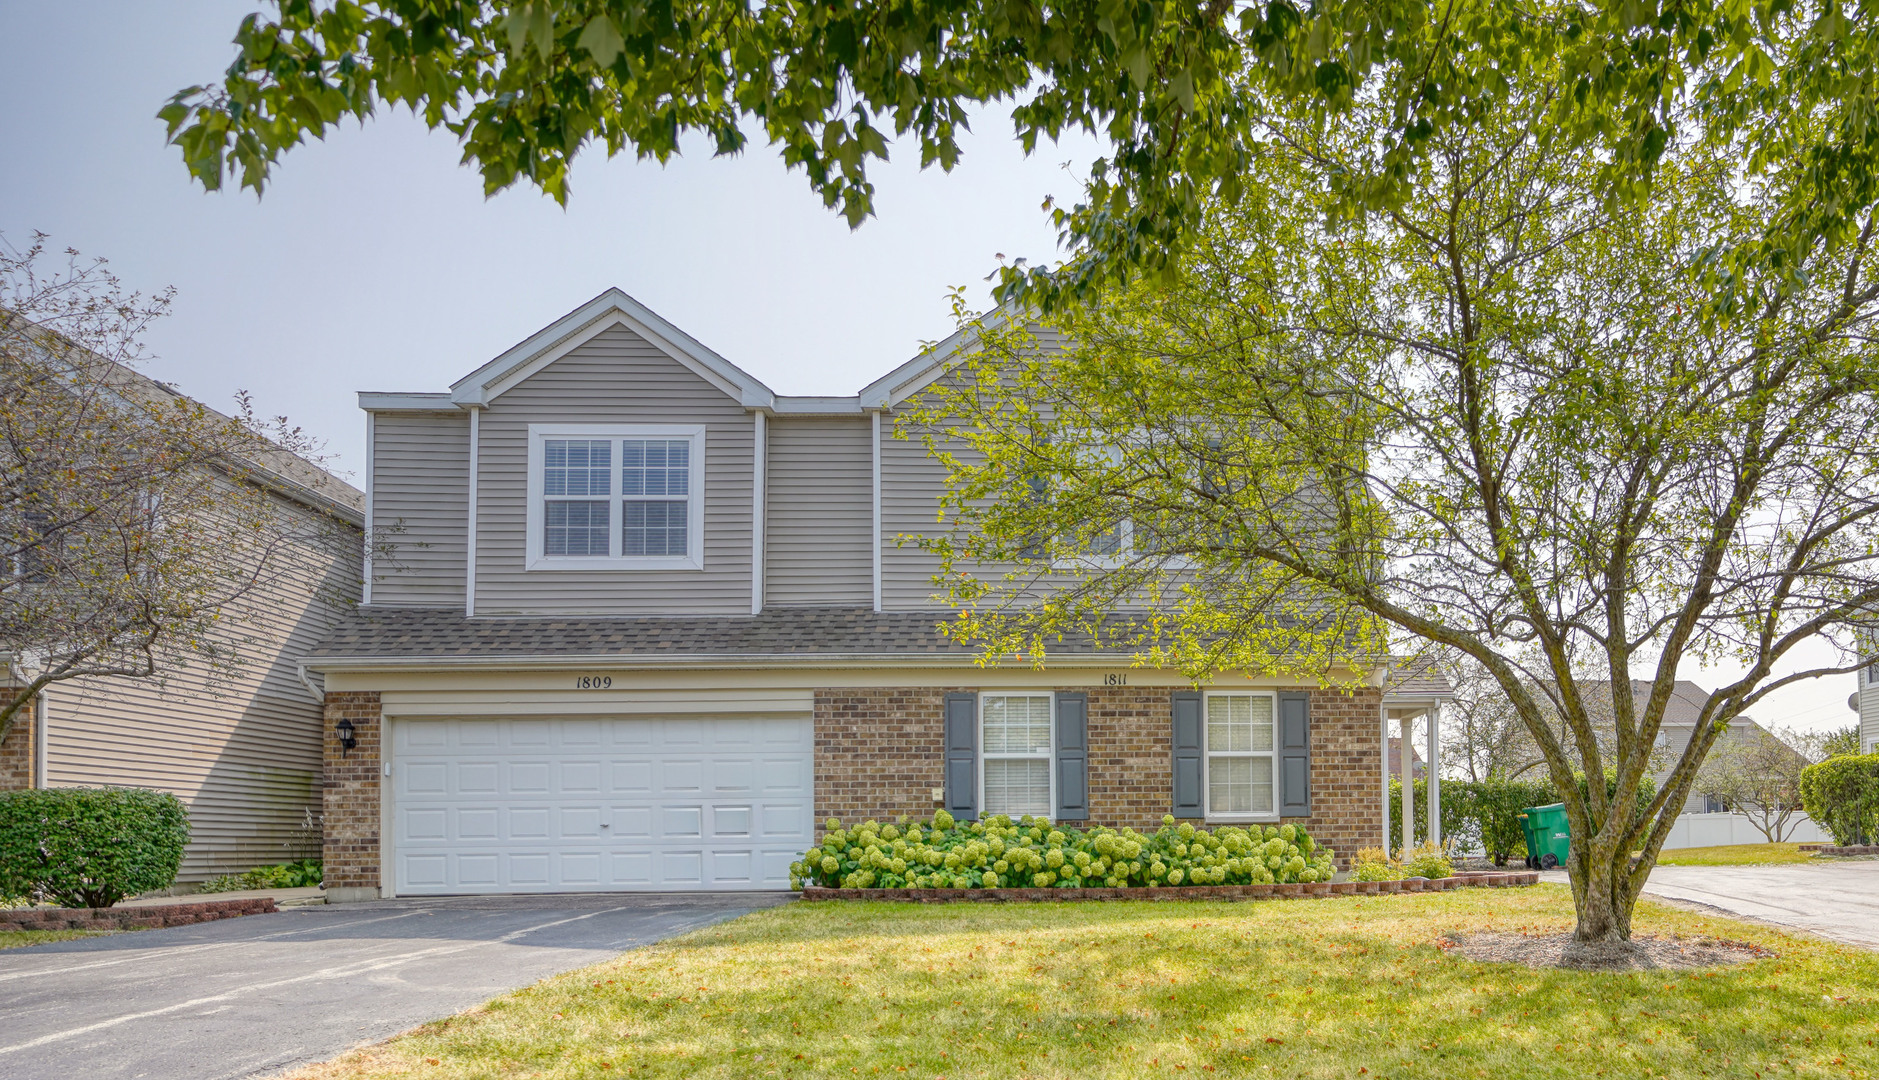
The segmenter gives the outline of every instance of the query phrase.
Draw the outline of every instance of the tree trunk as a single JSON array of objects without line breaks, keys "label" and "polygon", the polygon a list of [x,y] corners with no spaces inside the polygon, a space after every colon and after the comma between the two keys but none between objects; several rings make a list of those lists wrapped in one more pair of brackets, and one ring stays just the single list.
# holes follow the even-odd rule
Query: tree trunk
[{"label": "tree trunk", "polygon": [[1567,863],[1575,899],[1577,920],[1573,941],[1581,943],[1610,942],[1629,942],[1631,935],[1632,910],[1635,902],[1627,881],[1629,854],[1619,857],[1588,844],[1586,848],[1574,847]]}]

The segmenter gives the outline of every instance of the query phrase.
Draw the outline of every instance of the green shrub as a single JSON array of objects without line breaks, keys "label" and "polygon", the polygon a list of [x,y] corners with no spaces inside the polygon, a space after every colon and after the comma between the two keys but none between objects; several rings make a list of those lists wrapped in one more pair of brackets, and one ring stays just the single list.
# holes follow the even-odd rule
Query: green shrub
[{"label": "green shrub", "polygon": [[1452,865],[1441,847],[1433,843],[1426,842],[1413,849],[1403,861],[1404,876],[1412,876],[1433,879],[1446,878],[1453,875]]},{"label": "green shrub", "polygon": [[871,820],[847,830],[831,817],[821,842],[790,867],[793,889],[811,883],[827,887],[864,888],[1093,887],[1206,885],[1330,881],[1334,872],[1333,853],[1296,826],[1224,826],[1211,831],[1164,816],[1162,828],[1152,835],[1100,827],[1084,830],[1026,816],[1016,822],[1001,814],[975,822],[957,822],[943,810],[929,824],[883,825]]},{"label": "green shrub", "polygon": [[[1526,857],[1524,835],[1518,816],[1524,808],[1560,802],[1560,795],[1550,780],[1530,781],[1495,779],[1480,781],[1443,779],[1440,786],[1443,841],[1462,851],[1481,851],[1498,865]],[[1414,781],[1413,806],[1414,836],[1418,843],[1427,840],[1427,780]],[[1401,780],[1390,779],[1389,835],[1394,843],[1401,837]],[[1640,786],[1636,805],[1641,812],[1655,796],[1655,782],[1647,776]],[[1615,794],[1616,777],[1607,774],[1608,796]],[[1576,777],[1582,796],[1588,790],[1583,773]]]},{"label": "green shrub", "polygon": [[167,887],[174,881],[189,835],[186,809],[173,794],[134,788],[63,788],[0,792],[0,896],[42,897],[70,907],[109,907],[124,897]]},{"label": "green shrub", "polygon": [[1879,753],[1856,756],[1838,756],[1808,767],[1801,774],[1800,791],[1803,808],[1812,820],[1830,833],[1839,845],[1870,843],[1879,837]]},{"label": "green shrub", "polygon": [[1351,879],[1359,881],[1391,881],[1404,879],[1407,875],[1402,865],[1393,860],[1382,847],[1360,849],[1355,857]]},{"label": "green shrub", "polygon": [[307,859],[259,867],[243,873],[225,875],[207,880],[197,887],[198,893],[214,893],[266,889],[304,888],[318,886],[323,878],[323,863],[317,859]]}]

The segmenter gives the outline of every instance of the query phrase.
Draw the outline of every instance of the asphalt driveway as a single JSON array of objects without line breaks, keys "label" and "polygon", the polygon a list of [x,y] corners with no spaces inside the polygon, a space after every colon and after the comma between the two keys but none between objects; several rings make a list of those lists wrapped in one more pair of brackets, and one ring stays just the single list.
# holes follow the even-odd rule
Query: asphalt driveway
[{"label": "asphalt driveway", "polygon": [[[1849,944],[1879,949],[1879,860],[1826,860],[1810,863],[1772,866],[1706,867],[1656,867],[1645,888],[1647,894],[1706,905],[1733,914],[1812,933]],[[1564,872],[1549,872],[1543,877],[1565,883]]]},{"label": "asphalt driveway", "polygon": [[556,973],[605,960],[625,950],[790,900],[787,894],[616,895],[447,899],[301,908],[196,926],[131,933],[0,952],[0,1075],[13,1080],[108,1080],[224,1080],[272,1073],[337,1054],[463,1009]]}]

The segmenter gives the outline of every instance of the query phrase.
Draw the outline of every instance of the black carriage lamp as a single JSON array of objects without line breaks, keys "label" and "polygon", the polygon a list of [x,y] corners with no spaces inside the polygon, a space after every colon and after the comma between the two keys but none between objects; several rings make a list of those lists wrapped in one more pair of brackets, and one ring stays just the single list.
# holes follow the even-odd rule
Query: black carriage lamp
[{"label": "black carriage lamp", "polygon": [[342,756],[347,752],[356,747],[357,743],[354,726],[349,719],[341,719],[336,726],[336,731],[342,751]]}]

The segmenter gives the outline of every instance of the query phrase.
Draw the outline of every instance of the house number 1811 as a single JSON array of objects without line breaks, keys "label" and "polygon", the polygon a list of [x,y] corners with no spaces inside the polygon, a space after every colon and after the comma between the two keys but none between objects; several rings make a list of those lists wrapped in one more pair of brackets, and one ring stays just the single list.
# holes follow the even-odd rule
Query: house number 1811
[{"label": "house number 1811", "polygon": [[1103,685],[1108,686],[1127,686],[1127,677],[1125,673],[1106,673],[1103,677]]},{"label": "house number 1811", "polygon": [[601,676],[578,676],[576,685],[577,689],[607,689],[611,687],[612,681],[611,676],[599,675]]}]

